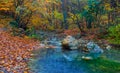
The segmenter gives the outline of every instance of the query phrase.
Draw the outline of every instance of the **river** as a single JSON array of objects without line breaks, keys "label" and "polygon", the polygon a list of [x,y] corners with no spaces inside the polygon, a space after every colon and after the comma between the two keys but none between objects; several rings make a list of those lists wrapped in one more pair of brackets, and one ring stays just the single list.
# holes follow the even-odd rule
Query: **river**
[{"label": "river", "polygon": [[[34,52],[32,53],[37,55],[33,57],[35,58],[31,59],[31,61],[29,63],[29,67],[30,67],[32,72],[35,73],[90,73],[86,70],[88,70],[85,65],[86,64],[82,64],[82,63],[79,59],[79,62],[81,62],[80,64],[76,64],[78,63],[78,60],[77,59],[72,61],[68,61],[63,57],[63,53],[61,51],[60,41],[56,40],[52,40],[50,41],[54,43],[51,44],[57,47],[55,49],[49,48],[44,48],[39,50],[33,51]],[[120,62],[120,58],[119,54],[120,56],[120,51],[112,50],[106,50],[103,55],[105,57],[106,57],[111,60],[116,60],[114,61]]]}]

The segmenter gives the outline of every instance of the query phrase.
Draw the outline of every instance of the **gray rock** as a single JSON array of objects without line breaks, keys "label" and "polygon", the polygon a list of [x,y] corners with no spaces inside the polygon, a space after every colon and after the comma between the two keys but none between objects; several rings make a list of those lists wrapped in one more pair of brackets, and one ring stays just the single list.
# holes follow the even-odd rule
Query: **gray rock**
[{"label": "gray rock", "polygon": [[66,38],[62,40],[62,44],[63,46],[61,47],[65,48],[67,45],[67,48],[72,50],[77,49],[78,49],[78,42],[75,38],[71,36],[67,36]]},{"label": "gray rock", "polygon": [[[65,48],[65,51],[69,53],[69,52],[77,49],[81,49],[81,54],[82,52],[83,51],[88,53],[86,54],[84,54],[82,58],[85,59],[95,59],[99,57],[100,57],[103,52],[103,49],[102,49],[98,46],[99,45],[94,42],[89,42],[89,40],[79,39],[78,40],[71,36],[67,36],[64,40],[63,38],[62,44],[63,52]],[[70,59],[69,56],[65,55],[64,56],[65,58]],[[83,50],[84,49],[86,50]]]},{"label": "gray rock", "polygon": [[99,57],[100,57],[103,52],[103,48],[102,50],[98,45],[93,42],[89,42],[88,44],[87,42],[87,47],[89,51],[90,52],[86,55],[93,58],[94,59],[98,58]]}]

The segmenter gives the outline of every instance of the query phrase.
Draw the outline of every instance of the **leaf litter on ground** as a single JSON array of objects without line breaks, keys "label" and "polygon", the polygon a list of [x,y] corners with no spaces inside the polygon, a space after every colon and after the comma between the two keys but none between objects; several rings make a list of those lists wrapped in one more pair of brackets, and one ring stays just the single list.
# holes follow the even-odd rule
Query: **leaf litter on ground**
[{"label": "leaf litter on ground", "polygon": [[29,69],[27,65],[27,63],[29,60],[30,57],[31,59],[31,52],[36,49],[39,49],[40,48],[39,41],[37,41],[29,39],[19,37],[10,35],[9,33],[4,31],[0,31],[0,72],[1,72],[5,73],[3,72],[6,71],[9,73],[29,73],[30,70]]}]

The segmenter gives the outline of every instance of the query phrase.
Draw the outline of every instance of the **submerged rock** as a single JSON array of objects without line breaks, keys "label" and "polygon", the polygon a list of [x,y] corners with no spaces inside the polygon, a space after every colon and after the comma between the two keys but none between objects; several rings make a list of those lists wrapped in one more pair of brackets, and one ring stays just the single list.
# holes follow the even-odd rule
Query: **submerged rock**
[{"label": "submerged rock", "polygon": [[86,46],[89,51],[89,53],[83,58],[85,59],[89,57],[91,59],[95,59],[99,57],[100,57],[103,52],[103,51],[98,45],[93,42],[91,42],[87,43],[87,46]]},{"label": "submerged rock", "polygon": [[77,50],[73,50],[71,51],[67,51],[63,52],[63,56],[67,61],[71,61],[75,60],[78,56],[79,52]]}]

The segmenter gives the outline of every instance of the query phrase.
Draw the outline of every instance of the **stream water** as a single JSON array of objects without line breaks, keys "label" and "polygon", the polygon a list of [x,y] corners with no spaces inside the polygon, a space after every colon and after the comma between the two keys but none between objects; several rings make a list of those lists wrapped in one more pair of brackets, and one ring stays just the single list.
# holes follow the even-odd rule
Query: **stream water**
[{"label": "stream water", "polygon": [[[51,45],[53,45],[57,47],[54,49],[49,48],[45,49],[45,48],[32,52],[37,55],[32,59],[31,60],[29,63],[29,65],[33,73],[88,73],[87,70],[86,71],[84,64],[83,66],[81,62],[81,66],[80,64],[79,66],[75,60],[73,61],[67,61],[63,56],[63,52],[62,54],[61,49],[60,42],[58,40],[54,39],[55,40],[51,40]],[[119,52],[115,50],[114,51],[108,50],[110,51],[105,51],[103,55],[104,55],[108,58],[112,60],[119,61],[120,63],[120,52]]]}]

